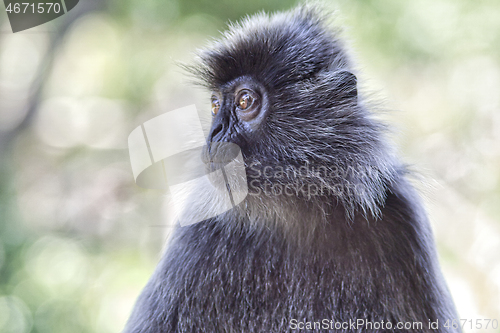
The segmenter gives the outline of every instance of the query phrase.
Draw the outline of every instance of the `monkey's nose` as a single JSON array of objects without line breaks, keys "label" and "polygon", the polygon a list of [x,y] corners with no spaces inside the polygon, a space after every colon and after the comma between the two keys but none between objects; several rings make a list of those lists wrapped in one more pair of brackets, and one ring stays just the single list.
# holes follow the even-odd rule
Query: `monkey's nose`
[{"label": "monkey's nose", "polygon": [[[219,113],[214,120],[211,130],[207,138],[207,142],[212,142],[223,141],[224,136],[226,135],[229,128],[229,120],[221,114]],[[224,110],[220,110],[219,112],[223,111]]]},{"label": "monkey's nose", "polygon": [[219,124],[214,125],[209,135],[208,141],[210,142],[214,142],[217,136],[222,136],[217,134],[222,134],[223,132],[224,127],[223,124],[219,123]]}]

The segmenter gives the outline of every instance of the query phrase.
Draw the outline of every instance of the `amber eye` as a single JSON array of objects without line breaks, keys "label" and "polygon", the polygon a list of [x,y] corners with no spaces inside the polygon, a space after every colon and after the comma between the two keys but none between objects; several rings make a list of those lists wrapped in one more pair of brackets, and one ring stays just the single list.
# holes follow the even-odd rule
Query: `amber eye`
[{"label": "amber eye", "polygon": [[218,99],[214,96],[212,97],[211,106],[211,111],[213,116],[217,115],[218,112],[220,108],[220,103]]},{"label": "amber eye", "polygon": [[249,108],[253,105],[254,101],[254,97],[248,92],[246,91],[242,91],[244,92],[240,93],[237,101],[238,107],[241,110],[245,110]]}]

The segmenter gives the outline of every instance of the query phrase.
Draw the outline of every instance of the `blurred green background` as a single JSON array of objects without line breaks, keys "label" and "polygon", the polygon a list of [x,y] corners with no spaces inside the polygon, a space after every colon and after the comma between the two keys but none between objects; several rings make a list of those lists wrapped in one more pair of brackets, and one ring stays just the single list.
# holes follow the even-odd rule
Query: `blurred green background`
[{"label": "blurred green background", "polygon": [[[0,4],[0,332],[120,332],[135,299],[155,267],[170,228],[160,227],[166,215],[160,193],[139,188],[134,183],[127,150],[127,135],[140,123],[164,112],[195,103],[198,109],[209,114],[209,94],[193,86],[175,62],[193,60],[193,52],[224,29],[227,22],[261,10],[272,11],[292,8],[296,1],[114,0],[82,0],[74,10],[50,23],[16,34],[11,33],[4,6]],[[358,62],[365,91],[372,92],[379,103],[381,117],[395,127],[392,136],[402,156],[421,177],[417,185],[425,198],[437,240],[441,263],[462,319],[488,318],[500,320],[500,0],[339,0],[325,5],[338,10],[334,22],[341,26]],[[466,332],[500,332],[492,329],[466,329]]]}]

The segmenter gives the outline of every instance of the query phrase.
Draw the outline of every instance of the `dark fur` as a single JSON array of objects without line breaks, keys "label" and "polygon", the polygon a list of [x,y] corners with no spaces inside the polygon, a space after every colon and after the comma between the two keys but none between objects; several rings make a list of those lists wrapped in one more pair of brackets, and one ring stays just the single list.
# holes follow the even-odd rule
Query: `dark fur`
[{"label": "dark fur", "polygon": [[[237,136],[248,168],[249,180],[258,179],[258,186],[250,186],[250,195],[237,209],[203,222],[177,229],[162,260],[138,300],[124,332],[290,332],[290,319],[313,321],[329,319],[339,322],[362,319],[378,322],[423,322],[423,331],[429,331],[427,322],[439,320],[439,332],[460,331],[444,328],[445,321],[456,319],[454,307],[441,277],[428,220],[418,197],[406,179],[404,167],[394,158],[381,136],[382,127],[371,118],[356,87],[356,78],[352,73],[349,59],[336,35],[328,31],[316,10],[302,7],[294,11],[269,17],[263,14],[249,18],[232,28],[212,49],[201,54],[201,64],[194,70],[210,88],[217,90],[226,83],[243,76],[251,77],[266,87],[270,111],[256,133]],[[318,195],[302,192],[292,196],[264,194],[261,186],[264,181],[283,185],[294,183],[319,186],[326,191]],[[282,177],[264,177],[261,172],[264,166],[292,166],[296,169],[305,165],[323,172],[290,173]]]}]

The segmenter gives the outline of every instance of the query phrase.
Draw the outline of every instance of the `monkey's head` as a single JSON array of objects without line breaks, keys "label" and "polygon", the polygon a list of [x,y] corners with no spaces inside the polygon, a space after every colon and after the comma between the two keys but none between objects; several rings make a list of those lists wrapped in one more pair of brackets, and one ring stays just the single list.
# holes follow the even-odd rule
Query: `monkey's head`
[{"label": "monkey's head", "polygon": [[[356,76],[352,73],[349,60],[337,35],[326,28],[324,17],[315,8],[301,7],[293,11],[270,16],[259,14],[232,25],[222,38],[200,54],[200,62],[193,70],[212,92],[211,102],[213,119],[207,142],[232,142],[240,147],[248,169],[268,166],[267,175],[271,182],[283,184],[296,178],[298,174],[285,172],[285,179],[278,179],[269,168],[297,169],[306,165],[310,168],[308,174],[301,177],[301,182],[337,189],[337,198],[352,210],[356,206],[373,213],[377,210],[376,205],[383,197],[390,167],[379,133],[379,127],[368,115],[358,95]],[[344,186],[361,185],[365,188],[357,194],[344,188],[338,193],[338,185]],[[321,175],[315,172],[320,166],[325,172]]]}]

